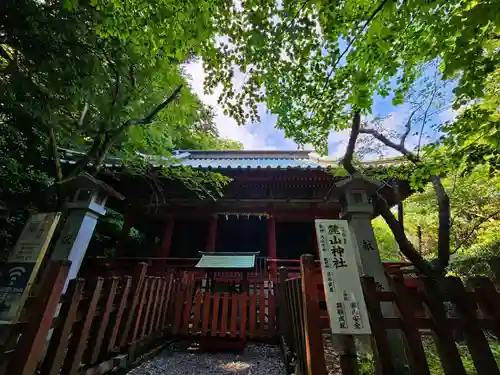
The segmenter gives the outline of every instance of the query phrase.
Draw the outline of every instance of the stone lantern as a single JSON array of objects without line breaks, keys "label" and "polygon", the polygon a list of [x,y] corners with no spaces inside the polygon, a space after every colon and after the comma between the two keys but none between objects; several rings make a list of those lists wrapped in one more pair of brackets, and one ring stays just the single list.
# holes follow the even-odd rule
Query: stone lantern
[{"label": "stone lantern", "polygon": [[70,260],[71,264],[64,290],[65,291],[69,280],[76,278],[88,247],[89,243],[94,231],[98,218],[106,213],[105,207],[107,200],[111,197],[116,199],[123,200],[123,196],[108,185],[87,173],[83,173],[75,177],[64,181],[59,186],[70,198],[66,206],[68,212],[66,221],[58,239],[50,260]]},{"label": "stone lantern", "polygon": [[[380,255],[371,222],[374,216],[374,209],[370,197],[378,191],[382,189],[383,185],[381,182],[364,177],[360,175],[353,175],[339,182],[335,186],[335,190],[342,208],[341,214],[341,218],[348,221],[349,227],[354,240],[358,247],[357,258],[359,270],[362,275],[373,277],[379,289],[389,291],[390,287]],[[397,369],[404,369],[406,358],[404,341],[398,331],[388,331],[388,342],[394,357],[394,364]],[[384,301],[381,305],[381,309],[385,317],[392,317],[396,316],[395,310],[391,303]]]}]

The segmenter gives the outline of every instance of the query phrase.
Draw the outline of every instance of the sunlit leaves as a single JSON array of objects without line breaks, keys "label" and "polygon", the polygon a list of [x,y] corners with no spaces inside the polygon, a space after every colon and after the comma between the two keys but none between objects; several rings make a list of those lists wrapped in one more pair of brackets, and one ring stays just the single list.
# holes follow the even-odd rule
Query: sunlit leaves
[{"label": "sunlit leaves", "polygon": [[[264,102],[271,112],[278,115],[277,127],[300,144],[311,143],[321,150],[325,149],[329,130],[346,128],[350,125],[346,118],[354,105],[366,113],[371,112],[373,93],[394,97],[394,104],[401,104],[403,99],[423,70],[423,64],[440,60],[442,68],[440,75],[444,78],[460,78],[457,93],[459,100],[482,97],[485,79],[498,63],[499,49],[491,46],[491,39],[498,39],[500,22],[497,1],[485,0],[472,2],[439,0],[435,1],[420,0],[399,2],[391,1],[367,1],[351,0],[333,3],[329,1],[279,2],[273,0],[243,1],[239,5],[214,14],[218,36],[203,49],[208,89],[212,90],[221,83],[223,87],[221,101],[232,116],[242,123],[257,119],[255,108],[257,103]],[[244,71],[245,82],[241,93],[233,93],[233,78],[238,66]],[[219,43],[222,37],[227,38],[227,43]]]},{"label": "sunlit leaves", "polygon": [[500,71],[498,67],[485,81],[484,99],[465,108],[460,109],[457,117],[454,121],[445,123],[440,128],[442,135],[439,141],[426,147],[427,158],[434,164],[443,171],[460,169],[465,171],[469,171],[479,164],[488,164],[492,173],[499,173],[500,167]]}]

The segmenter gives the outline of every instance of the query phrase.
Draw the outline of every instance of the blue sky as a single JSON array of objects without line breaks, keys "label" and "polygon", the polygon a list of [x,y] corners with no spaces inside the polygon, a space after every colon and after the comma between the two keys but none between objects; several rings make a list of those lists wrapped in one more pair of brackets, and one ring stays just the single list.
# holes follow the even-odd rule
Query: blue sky
[{"label": "blue sky", "polygon": [[[261,119],[259,123],[250,124],[243,126],[238,126],[233,118],[224,115],[221,107],[217,102],[218,94],[217,90],[213,95],[206,95],[203,88],[203,83],[205,75],[201,61],[195,61],[186,65],[186,72],[190,77],[191,87],[200,96],[201,100],[215,109],[217,126],[221,136],[241,142],[247,150],[297,150],[297,145],[291,140],[285,138],[283,131],[275,129],[276,116],[267,113],[265,105],[260,105],[259,110]],[[373,116],[388,117],[383,123],[385,129],[400,130],[405,124],[410,111],[409,106],[393,106],[389,98],[374,97]],[[343,155],[348,136],[347,130],[340,132],[332,132],[328,139],[329,148],[328,154],[333,157],[339,157]],[[442,122],[450,120],[454,117],[454,112],[450,109],[434,116],[432,122]],[[409,136],[407,145],[416,145],[418,137]],[[241,77],[235,76],[236,86]],[[391,152],[385,152],[386,156],[394,154]],[[312,150],[312,146],[305,148]]]}]

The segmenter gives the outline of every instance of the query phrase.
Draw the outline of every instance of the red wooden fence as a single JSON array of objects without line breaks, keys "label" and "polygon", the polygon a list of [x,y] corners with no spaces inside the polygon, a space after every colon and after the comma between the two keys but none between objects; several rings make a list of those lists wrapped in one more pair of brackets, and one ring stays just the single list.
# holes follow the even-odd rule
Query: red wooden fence
[{"label": "red wooden fence", "polygon": [[[0,375],[34,375],[38,369],[40,375],[75,375],[86,369],[100,369],[95,374],[111,369],[115,365],[112,358],[121,353],[127,353],[129,361],[166,335],[168,308],[171,304],[173,280],[172,275],[162,277],[146,276],[147,265],[143,263],[138,264],[132,276],[102,278],[78,279],[70,281],[67,292],[61,297],[61,293],[68,270],[68,263],[50,263],[47,275],[40,288],[40,294],[28,301],[23,319],[18,325],[21,329],[12,329],[8,344],[2,351]],[[21,337],[16,344],[19,333]]]},{"label": "red wooden fence", "polygon": [[174,296],[168,317],[168,329],[173,335],[198,336],[238,337],[253,339],[271,339],[276,337],[276,299],[273,284],[269,283],[250,284],[249,292],[238,292],[230,293],[203,291],[194,283],[186,284],[178,280],[174,283],[173,290]]},{"label": "red wooden fence", "polygon": [[[478,375],[492,375],[500,372],[488,342],[486,330],[500,338],[500,294],[488,278],[476,278],[469,281],[470,288],[466,288],[460,279],[452,277],[444,279],[442,287],[447,293],[439,293],[435,283],[424,278],[416,280],[417,290],[408,287],[401,276],[394,276],[389,278],[392,284],[392,292],[378,290],[374,279],[363,276],[362,283],[372,329],[373,351],[377,365],[384,375],[395,375],[387,334],[387,330],[399,330],[404,337],[408,347],[407,363],[411,375],[430,374],[430,371],[422,339],[423,335],[434,341],[445,375],[465,375],[466,373],[455,339],[459,335],[464,339]],[[324,334],[329,331],[327,319],[321,319],[317,289],[318,283],[310,255],[302,257],[301,277],[289,279],[280,284],[280,301],[284,298],[287,308],[279,310],[280,328],[284,345],[288,347],[296,357],[296,373],[304,375],[326,375],[324,351]],[[354,374],[358,372],[354,342],[351,336],[343,336],[344,349],[340,355],[339,363],[343,374]],[[384,317],[381,310],[381,302],[392,302],[399,313],[397,317]],[[456,312],[450,315],[446,304],[451,304]],[[281,278],[286,277],[282,271]]]}]

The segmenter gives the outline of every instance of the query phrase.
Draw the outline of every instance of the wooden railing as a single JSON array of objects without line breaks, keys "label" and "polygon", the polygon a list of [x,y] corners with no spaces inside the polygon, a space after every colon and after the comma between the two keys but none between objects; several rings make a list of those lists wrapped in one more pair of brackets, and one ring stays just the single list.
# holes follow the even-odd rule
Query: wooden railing
[{"label": "wooden railing", "polygon": [[[137,263],[142,262],[146,263],[149,268],[148,273],[160,276],[175,270],[179,272],[184,271],[184,276],[179,276],[190,279],[203,279],[206,273],[204,271],[194,268],[200,258],[187,258],[127,257],[114,258],[100,257],[94,257],[86,259],[81,271],[81,276],[94,275],[107,276],[114,275],[118,276],[132,272]],[[277,270],[283,267],[287,269],[289,277],[295,277],[300,275],[300,259],[283,259],[260,257],[256,257],[256,266],[254,271],[249,273],[249,279],[262,281],[267,280],[272,281],[276,283],[278,281]],[[384,262],[385,269],[388,274],[405,274],[409,272],[403,269],[410,264],[403,262]],[[224,271],[226,272],[216,272],[215,276],[219,281],[232,282],[236,282],[241,279],[242,272]],[[404,280],[409,285],[415,285],[410,276]],[[316,268],[320,271],[320,261],[315,259],[314,263]]]},{"label": "wooden railing", "polygon": [[[137,356],[165,342],[167,338],[176,335],[194,336],[213,335],[219,337],[261,339],[276,338],[276,305],[274,284],[270,282],[249,282],[248,292],[220,293],[202,289],[198,280],[191,278],[188,283],[178,275],[194,275],[194,273],[172,269],[162,276],[149,275],[147,263],[137,263],[130,275],[102,277],[96,276],[71,280],[65,294],[61,296],[69,268],[68,262],[51,262],[37,294],[28,300],[21,322],[11,326],[5,345],[0,348],[0,375],[75,375],[83,373],[100,374],[116,369],[125,357],[125,365],[133,362]],[[5,324],[1,327],[5,333]]]},{"label": "wooden railing", "polygon": [[193,284],[187,284],[180,282],[174,286],[175,297],[169,315],[169,332],[175,335],[230,338],[238,337],[244,339],[271,339],[276,337],[276,308],[275,291],[273,285],[261,283],[251,288],[249,292],[234,292],[226,293],[205,291]]},{"label": "wooden railing", "polygon": [[[460,338],[461,346],[465,345],[478,375],[500,374],[499,369],[488,338],[500,339],[500,293],[488,278],[476,278],[468,280],[468,290],[459,278],[447,277],[438,288],[434,281],[421,278],[416,280],[416,289],[408,287],[401,276],[389,276],[392,291],[380,291],[373,278],[365,277],[361,279],[373,336],[372,345],[375,366],[385,375],[397,375],[388,337],[388,332],[400,331],[407,344],[407,357],[405,365],[409,368],[410,374],[431,374],[426,350],[428,343],[433,341],[445,375],[466,374],[463,359],[463,352],[459,351],[455,338]],[[278,312],[279,330],[282,337],[283,351],[291,350],[294,355],[285,355],[289,372],[305,375],[327,375],[324,337],[330,333],[328,316],[321,311],[317,271],[310,256],[302,256],[301,276],[285,279],[287,273],[282,271],[278,292],[279,308]],[[357,374],[359,370],[353,336],[338,336],[336,350],[340,352],[339,364],[343,374]],[[389,317],[382,315],[381,303],[389,302],[394,305],[397,315]],[[291,357],[296,357],[295,372],[290,361]],[[280,308],[285,302],[287,309]]]},{"label": "wooden railing", "polygon": [[170,304],[173,275],[162,277],[146,276],[147,265],[143,263],[137,264],[131,276],[91,277],[87,279],[71,279],[66,293],[61,297],[69,267],[68,263],[51,263],[40,288],[40,293],[28,302],[23,321],[12,329],[8,343],[0,353],[0,375],[34,375],[39,370],[39,375],[75,375],[86,369],[99,375],[116,367],[116,355],[126,353],[126,362],[130,363],[134,358],[152,345],[165,337],[168,324],[167,315]]},{"label": "wooden railing", "polygon": [[[110,275],[120,275],[131,272],[137,263],[143,262],[148,265],[150,274],[156,273],[158,275],[174,270],[181,271],[189,271],[200,277],[205,276],[205,271],[195,268],[195,266],[201,258],[182,258],[138,257],[122,257],[118,258],[96,257],[86,259],[81,271],[81,275],[91,275],[96,273]],[[267,258],[263,257],[256,257],[255,269],[249,273],[249,277],[268,277],[269,270],[268,265]],[[241,272],[226,271],[228,272],[216,272],[215,276],[219,278],[240,278]]]}]

